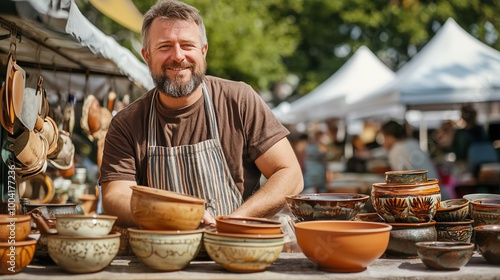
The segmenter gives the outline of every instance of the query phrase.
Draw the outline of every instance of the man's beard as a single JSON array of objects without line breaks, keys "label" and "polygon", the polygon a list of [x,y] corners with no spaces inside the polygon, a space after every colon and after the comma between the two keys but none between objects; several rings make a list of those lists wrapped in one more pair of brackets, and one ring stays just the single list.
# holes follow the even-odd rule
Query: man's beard
[{"label": "man's beard", "polygon": [[[162,72],[158,75],[154,74],[151,70],[152,77],[155,84],[159,91],[171,97],[178,98],[184,97],[190,95],[202,82],[205,75],[205,66],[200,69],[195,67],[190,80],[184,83],[182,82],[182,78],[180,75],[176,75],[172,81],[166,74],[167,68],[186,67],[186,65],[181,63],[171,63],[167,64],[162,64]],[[193,64],[187,65],[189,68]]]}]

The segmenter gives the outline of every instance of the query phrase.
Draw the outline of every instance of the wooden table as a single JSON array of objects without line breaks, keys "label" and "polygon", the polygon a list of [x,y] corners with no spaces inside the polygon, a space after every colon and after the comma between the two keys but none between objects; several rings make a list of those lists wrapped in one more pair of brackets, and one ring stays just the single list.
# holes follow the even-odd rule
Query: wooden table
[{"label": "wooden table", "polygon": [[132,279],[256,279],[260,280],[267,279],[284,279],[288,280],[297,279],[415,279],[437,279],[441,280],[450,279],[500,279],[500,266],[489,265],[477,252],[466,266],[457,271],[435,271],[427,269],[418,258],[406,259],[397,259],[381,258],[377,260],[364,271],[357,273],[331,273],[318,270],[316,265],[308,259],[301,253],[282,253],[276,262],[263,272],[249,273],[235,273],[226,271],[219,265],[211,261],[192,261],[190,265],[183,270],[174,272],[164,272],[153,270],[145,266],[134,256],[116,257],[110,265],[100,272],[88,274],[68,274],[55,265],[42,265],[35,260],[19,274],[0,276],[0,279],[35,279],[39,280],[46,279],[52,280],[57,279],[119,279],[123,280]]}]

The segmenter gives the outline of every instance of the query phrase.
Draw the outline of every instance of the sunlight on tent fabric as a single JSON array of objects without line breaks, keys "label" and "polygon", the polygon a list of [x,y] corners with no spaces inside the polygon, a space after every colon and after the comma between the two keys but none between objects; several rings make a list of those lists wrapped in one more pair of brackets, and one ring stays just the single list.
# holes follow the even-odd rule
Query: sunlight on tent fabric
[{"label": "sunlight on tent fabric", "polygon": [[140,33],[142,26],[143,16],[136,7],[131,0],[89,0],[92,5],[99,11],[113,20],[124,27],[135,32]]}]

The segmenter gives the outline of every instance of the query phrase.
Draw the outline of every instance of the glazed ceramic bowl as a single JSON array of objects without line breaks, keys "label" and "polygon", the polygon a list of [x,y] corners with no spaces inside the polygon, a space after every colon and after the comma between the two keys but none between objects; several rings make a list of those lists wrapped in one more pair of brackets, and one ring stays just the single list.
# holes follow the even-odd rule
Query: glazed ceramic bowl
[{"label": "glazed ceramic bowl", "polygon": [[47,242],[48,252],[53,261],[61,268],[66,271],[72,273],[91,273],[100,271],[109,265],[117,254],[120,244],[120,233],[112,233],[106,236],[91,237],[60,235],[47,235]]},{"label": "glazed ceramic bowl", "polygon": [[352,220],[363,208],[370,196],[365,194],[345,193],[319,193],[317,194],[303,194],[287,196],[286,201],[288,208],[295,218],[297,222],[316,220]]},{"label": "glazed ceramic bowl", "polygon": [[[463,196],[463,198],[467,199],[471,202],[478,199],[485,199],[483,198],[490,199],[500,199],[500,194],[481,193],[474,193],[472,194],[468,194]],[[472,212],[472,203],[469,203],[469,217],[467,218],[472,218],[471,214]]]},{"label": "glazed ceramic bowl", "polygon": [[303,253],[312,261],[318,265],[319,269],[331,272],[359,272],[364,270],[377,259],[382,256],[388,245],[389,241],[389,236],[392,226],[384,223],[380,223],[357,221],[308,221],[294,224],[298,244]]},{"label": "glazed ceramic bowl", "polygon": [[104,236],[108,235],[111,231],[114,224],[117,218],[116,216],[102,215],[90,215],[67,214],[65,215],[56,215],[56,228],[59,234],[64,235],[87,236],[85,237],[98,236]]},{"label": "glazed ceramic bowl", "polygon": [[14,249],[15,258],[13,259],[11,258],[13,245],[7,242],[0,242],[0,260],[2,265],[0,265],[0,274],[16,274],[22,271],[32,260],[35,252],[37,240],[30,238],[25,239],[27,240],[20,241],[16,241]]},{"label": "glazed ceramic bowl", "polygon": [[30,233],[31,229],[31,216],[27,215],[18,215],[0,214],[0,242],[8,242],[13,240],[17,242],[17,241],[21,241],[26,239]]},{"label": "glazed ceramic bowl", "polygon": [[472,206],[471,209],[471,216],[474,221],[474,226],[484,225],[491,224],[500,224],[500,199],[490,198],[485,198],[483,199],[478,199],[471,201]]},{"label": "glazed ceramic bowl", "polygon": [[440,202],[439,206],[436,211],[434,218],[437,222],[457,222],[465,220],[469,214],[469,200],[464,198],[456,198],[458,199],[453,199],[442,201]]},{"label": "glazed ceramic bowl", "polygon": [[205,208],[205,200],[192,196],[169,191],[140,186],[131,186],[133,191],[130,204],[133,217],[136,223],[141,229],[154,230],[193,230],[197,229],[202,219]]},{"label": "glazed ceramic bowl", "polygon": [[251,234],[280,234],[282,225],[280,222],[267,219],[263,218],[241,217],[219,216],[215,218],[217,225],[217,231],[221,233]]},{"label": "glazed ceramic bowl", "polygon": [[436,221],[430,221],[432,222],[420,223],[389,223],[392,227],[390,234],[390,238],[388,246],[387,245],[386,255],[401,258],[409,258],[417,256],[417,248],[415,244],[418,242],[433,241],[437,241],[437,232],[435,227]]},{"label": "glazed ceramic bowl", "polygon": [[386,183],[391,184],[410,184],[414,183],[427,182],[428,180],[427,175],[428,171],[423,169],[421,170],[413,170],[393,171],[389,171],[385,172],[385,177]]},{"label": "glazed ceramic bowl", "polygon": [[467,219],[467,220],[455,222],[436,222],[435,226],[437,233],[437,241],[463,242],[470,243],[473,233],[473,220]]},{"label": "glazed ceramic bowl", "polygon": [[496,225],[483,225],[474,227],[475,243],[477,245],[477,249],[488,263],[496,265],[500,265],[500,224]]},{"label": "glazed ceramic bowl", "polygon": [[213,230],[209,230],[204,233],[203,243],[206,251],[210,258],[226,270],[234,272],[256,272],[263,271],[278,259],[279,255],[283,251],[285,233],[277,234],[256,235],[254,234],[242,234],[220,233]]},{"label": "glazed ceramic bowl", "polygon": [[144,230],[129,228],[129,239],[130,245],[135,256],[146,266],[156,270],[165,271],[176,271],[181,270],[187,266],[197,255],[201,247],[204,229],[188,231],[160,231]]},{"label": "glazed ceramic bowl", "polygon": [[409,184],[399,184],[377,183],[372,185],[371,197],[375,210],[386,222],[393,223],[419,223],[428,222],[432,220],[441,201],[441,194],[437,179],[431,179],[426,182]]},{"label": "glazed ceramic bowl", "polygon": [[377,214],[379,213],[360,213],[358,214],[357,214],[354,220],[357,221],[377,222],[381,222],[381,223],[385,222],[380,215]]},{"label": "glazed ceramic bowl", "polygon": [[467,264],[472,256],[474,249],[474,243],[458,242],[445,242],[435,241],[433,242],[420,242],[416,243],[418,256],[427,268],[435,270],[458,270]]}]

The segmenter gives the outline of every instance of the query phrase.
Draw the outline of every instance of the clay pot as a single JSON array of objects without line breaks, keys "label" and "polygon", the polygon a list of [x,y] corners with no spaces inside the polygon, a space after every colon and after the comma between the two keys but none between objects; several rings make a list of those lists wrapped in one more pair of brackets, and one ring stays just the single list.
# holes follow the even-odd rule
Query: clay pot
[{"label": "clay pot", "polygon": [[420,242],[416,243],[418,255],[426,267],[436,270],[458,270],[469,262],[473,254],[475,244],[463,242],[432,242]]},{"label": "clay pot", "polygon": [[435,214],[434,219],[438,222],[457,222],[465,220],[469,214],[469,200],[464,198],[459,198],[457,199],[452,199],[441,202]]},{"label": "clay pot", "polygon": [[31,229],[31,217],[28,215],[18,215],[0,214],[0,242],[12,242],[12,240],[16,241],[16,242],[25,240],[30,233]]},{"label": "clay pot", "polygon": [[398,257],[402,258],[415,257],[417,256],[417,248],[415,244],[418,242],[431,241],[437,241],[437,232],[435,226],[435,221],[430,222],[422,223],[389,223],[392,227],[390,234],[390,239],[385,253],[390,256]]},{"label": "clay pot", "polygon": [[441,201],[441,194],[437,179],[431,179],[430,181],[410,184],[397,184],[379,183],[373,184],[371,195],[373,205],[377,213],[387,222],[392,223],[396,222],[405,223],[422,223],[431,221],[436,213],[438,206]]},{"label": "clay pot", "polygon": [[416,183],[427,182],[428,180],[427,175],[428,171],[426,170],[404,170],[402,171],[391,171],[385,172],[385,175],[386,183],[391,184],[411,184]]},{"label": "clay pot", "polygon": [[217,231],[223,233],[248,234],[260,234],[264,235],[269,234],[280,234],[282,225],[280,222],[267,219],[263,218],[241,217],[219,216],[215,218],[217,223]]},{"label": "clay pot", "polygon": [[491,264],[500,265],[500,225],[482,225],[474,227],[475,241],[478,250],[486,261]]},{"label": "clay pot", "polygon": [[449,222],[436,222],[435,226],[437,233],[437,241],[441,241],[464,242],[470,242],[473,234],[473,220],[463,220],[465,221]]},{"label": "clay pot", "polygon": [[485,198],[483,199],[476,199],[471,202],[472,205],[471,210],[471,216],[474,221],[474,226],[486,225],[491,224],[500,224],[500,199],[493,199],[495,198],[489,199]]},{"label": "clay pot", "polygon": [[11,255],[11,250],[13,245],[7,242],[0,242],[0,274],[16,274],[20,272],[32,261],[35,251],[37,240],[32,238],[28,238],[23,241],[15,241],[15,258],[16,259],[12,260]]}]

